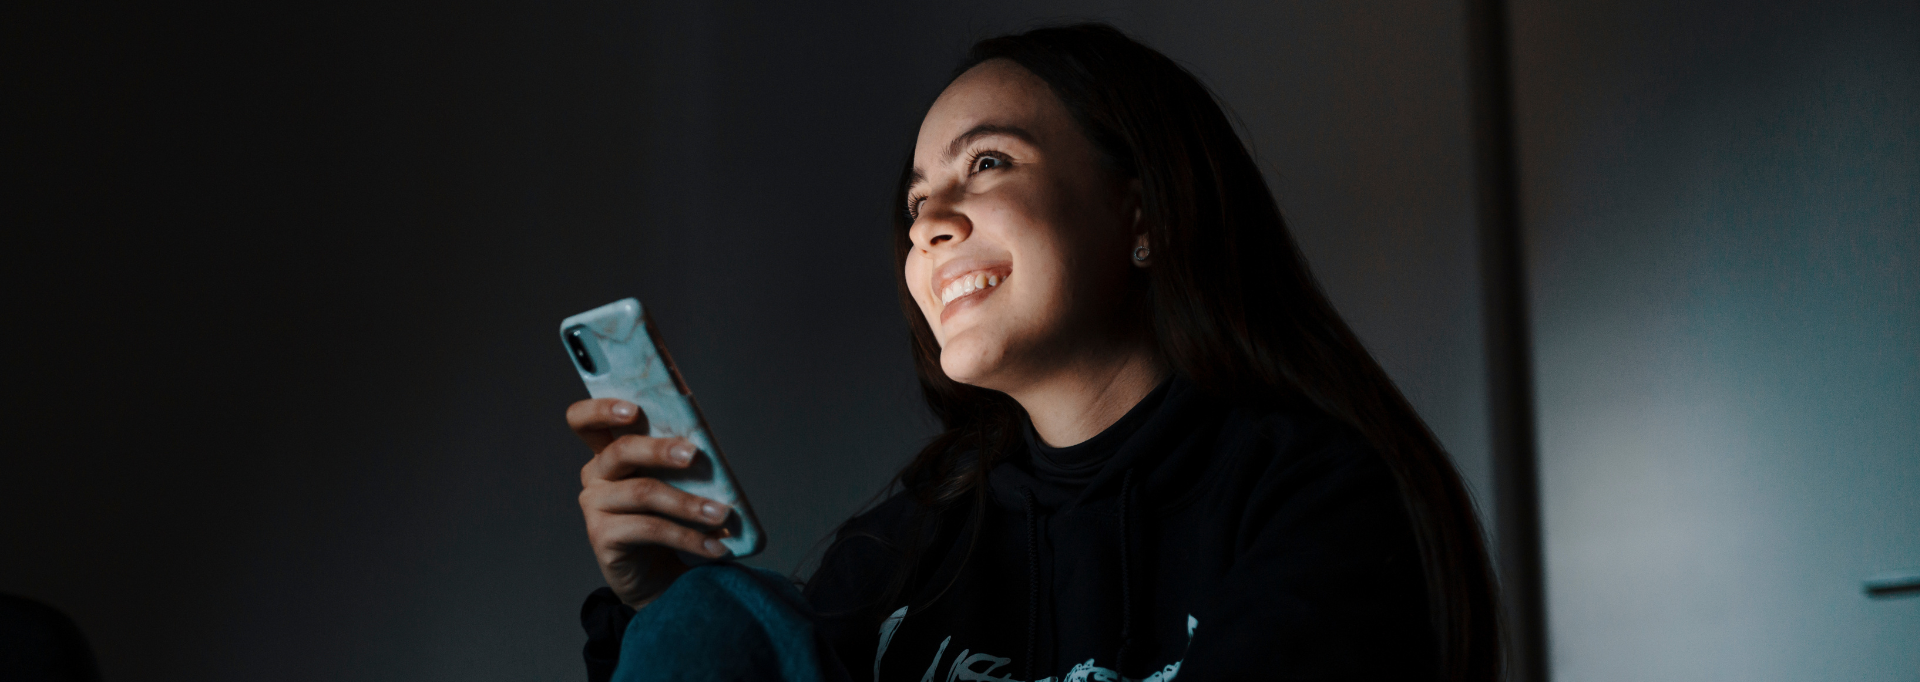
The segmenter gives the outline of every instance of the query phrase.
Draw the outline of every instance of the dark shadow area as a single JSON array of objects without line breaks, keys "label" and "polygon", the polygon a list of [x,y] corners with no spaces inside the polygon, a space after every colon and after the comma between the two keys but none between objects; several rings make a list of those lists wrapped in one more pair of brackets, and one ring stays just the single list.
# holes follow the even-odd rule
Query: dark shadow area
[{"label": "dark shadow area", "polygon": [[97,682],[100,678],[92,651],[83,632],[67,615],[48,605],[14,595],[0,594],[0,678],[16,682]]}]

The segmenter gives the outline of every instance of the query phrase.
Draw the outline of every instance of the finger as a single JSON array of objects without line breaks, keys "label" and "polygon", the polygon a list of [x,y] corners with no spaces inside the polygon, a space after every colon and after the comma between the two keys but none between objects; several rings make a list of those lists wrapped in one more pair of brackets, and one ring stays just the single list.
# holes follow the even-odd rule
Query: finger
[{"label": "finger", "polygon": [[584,489],[581,494],[581,505],[591,512],[633,514],[637,513],[662,515],[702,526],[717,526],[725,521],[730,511],[727,505],[682,491],[657,479],[647,478],[633,478],[615,482],[607,482]]},{"label": "finger", "polygon": [[599,451],[596,457],[598,476],[606,480],[618,480],[626,478],[643,469],[684,469],[692,460],[697,450],[689,441],[676,438],[655,438],[637,435],[621,436]]},{"label": "finger", "polygon": [[652,545],[676,549],[703,556],[716,557],[726,556],[729,552],[717,538],[661,517],[641,514],[600,515],[596,528],[590,529],[595,539],[595,550],[603,563],[610,563],[636,548]]},{"label": "finger", "polygon": [[640,411],[633,403],[617,399],[604,398],[577,401],[569,406],[566,417],[569,427],[597,453],[614,439],[610,429],[633,423]]}]

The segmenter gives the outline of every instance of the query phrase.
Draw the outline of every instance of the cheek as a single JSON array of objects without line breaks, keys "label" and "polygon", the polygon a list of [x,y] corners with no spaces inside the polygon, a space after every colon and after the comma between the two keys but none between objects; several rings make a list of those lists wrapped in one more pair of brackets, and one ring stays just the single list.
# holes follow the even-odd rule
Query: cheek
[{"label": "cheek", "polygon": [[944,336],[940,328],[939,321],[933,310],[928,290],[931,264],[927,258],[916,250],[908,255],[904,271],[906,285],[910,294],[935,335],[937,341],[944,345]]}]

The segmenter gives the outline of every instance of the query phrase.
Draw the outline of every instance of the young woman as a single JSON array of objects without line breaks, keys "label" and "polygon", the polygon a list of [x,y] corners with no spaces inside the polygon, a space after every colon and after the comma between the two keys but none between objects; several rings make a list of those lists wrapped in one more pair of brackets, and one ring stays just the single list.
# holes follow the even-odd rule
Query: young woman
[{"label": "young woman", "polygon": [[925,117],[898,192],[897,247],[902,293],[925,399],[945,428],[897,477],[898,493],[844,524],[804,594],[724,563],[688,571],[672,550],[719,557],[725,553],[693,527],[723,518],[726,510],[645,478],[647,468],[682,466],[692,453],[685,443],[607,433],[635,417],[631,404],[582,400],[567,418],[597,454],[583,471],[582,509],[608,586],[586,605],[594,676],[683,676],[904,680],[1496,679],[1500,662],[1495,591],[1481,532],[1462,482],[1432,435],[1317,288],[1258,169],[1206,88],[1172,61],[1105,25],[1071,25],[979,42]]}]

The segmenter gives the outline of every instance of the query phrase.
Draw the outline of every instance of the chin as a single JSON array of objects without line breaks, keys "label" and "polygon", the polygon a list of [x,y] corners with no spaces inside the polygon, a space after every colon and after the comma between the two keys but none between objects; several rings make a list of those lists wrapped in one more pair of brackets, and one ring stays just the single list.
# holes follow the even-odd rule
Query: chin
[{"label": "chin", "polygon": [[982,347],[989,345],[975,342],[971,339],[953,339],[942,349],[940,360],[942,370],[949,379],[959,383],[985,388],[993,388],[986,384],[1003,353],[997,348]]}]

